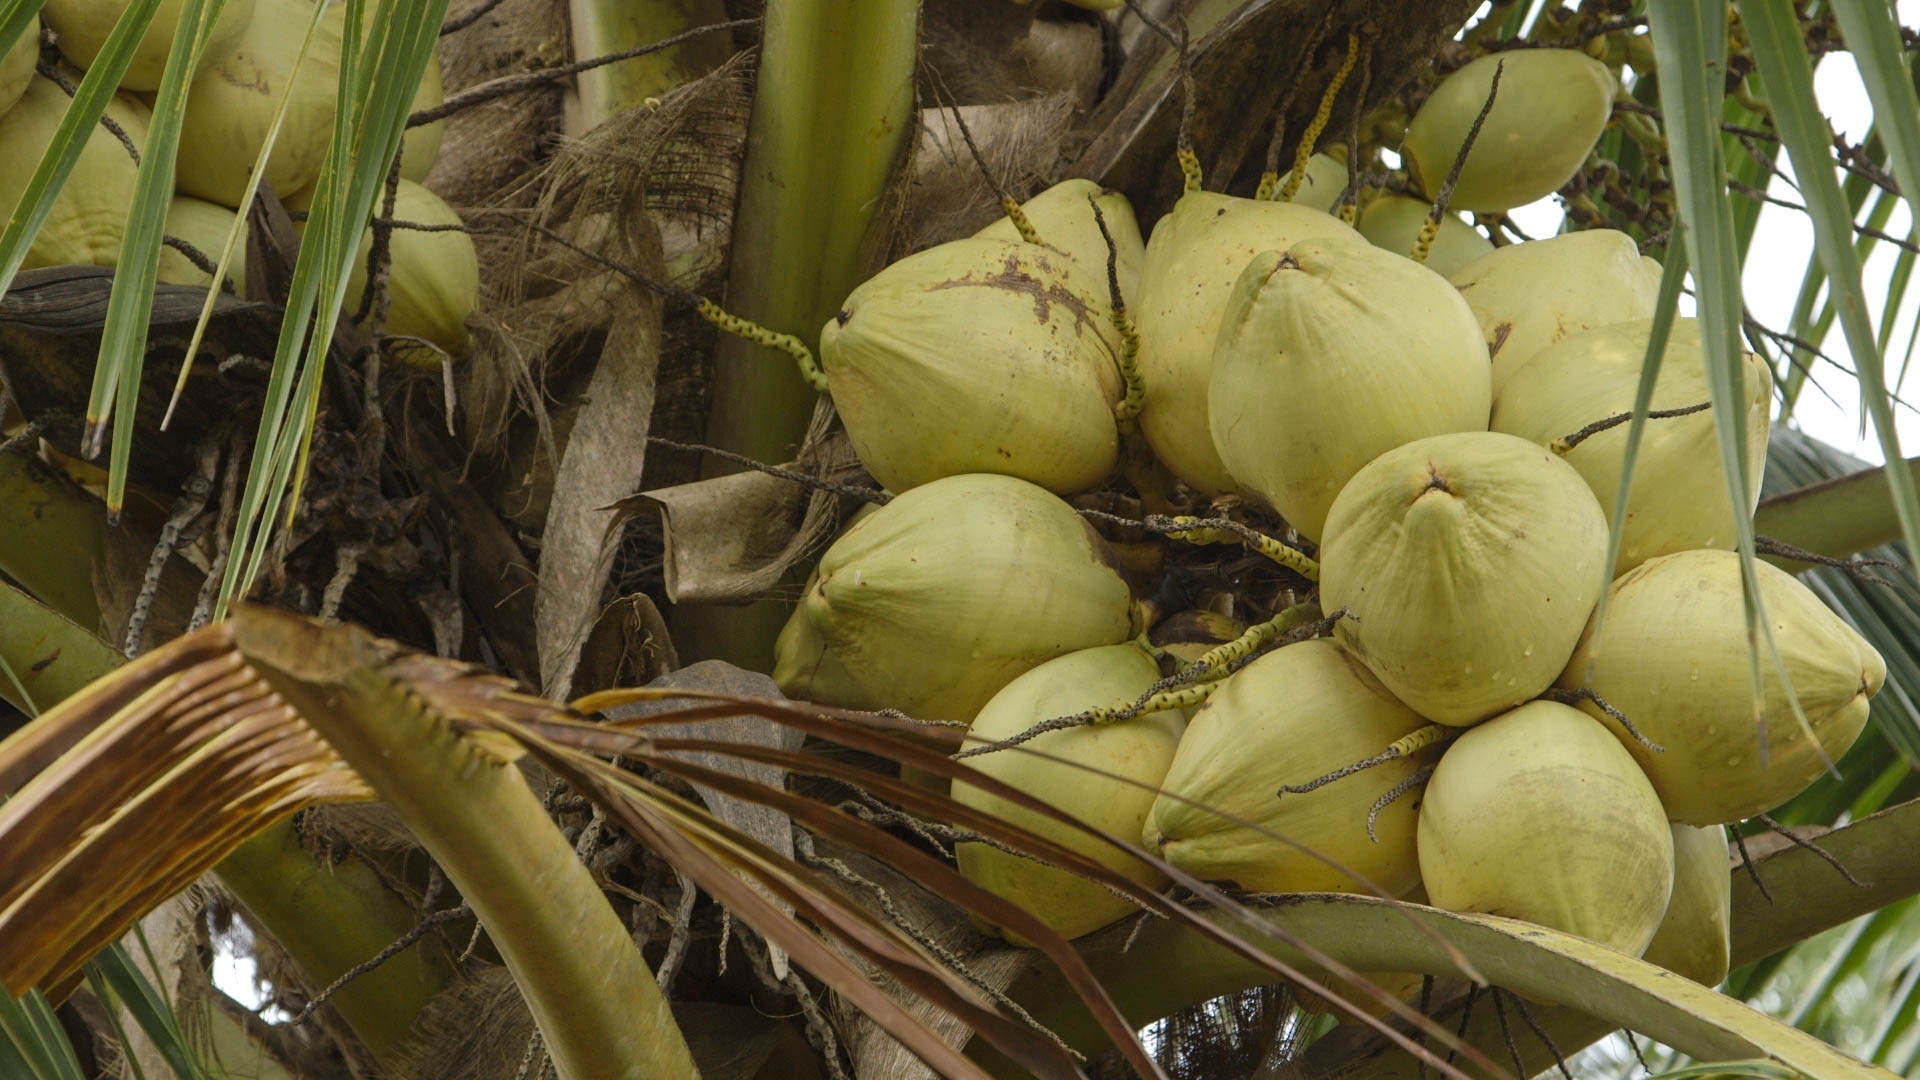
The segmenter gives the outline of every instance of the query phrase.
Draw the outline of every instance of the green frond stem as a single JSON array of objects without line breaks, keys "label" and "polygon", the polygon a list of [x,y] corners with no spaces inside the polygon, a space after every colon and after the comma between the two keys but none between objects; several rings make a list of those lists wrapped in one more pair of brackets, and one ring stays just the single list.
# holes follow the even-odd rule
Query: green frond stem
[{"label": "green frond stem", "polygon": [[708,299],[701,297],[695,310],[708,322],[724,332],[756,344],[786,352],[795,360],[802,377],[810,387],[821,393],[828,392],[827,380],[811,350],[795,336],[774,331],[726,311]]},{"label": "green frond stem", "polygon": [[[1244,532],[1211,526],[1198,527],[1167,532],[1168,538],[1197,545],[1241,543],[1276,563],[1289,569],[1312,581],[1319,581],[1319,566],[1315,560],[1273,538],[1247,528]],[[1202,519],[1189,516],[1179,516],[1172,519],[1174,524],[1199,523]]]},{"label": "green frond stem", "polygon": [[1357,32],[1349,32],[1345,57],[1323,93],[1314,117],[1303,134],[1297,148],[1293,169],[1281,193],[1282,200],[1291,201],[1304,181],[1309,161],[1320,137],[1330,121],[1333,109],[1341,89],[1357,63],[1360,51],[1360,38]]}]

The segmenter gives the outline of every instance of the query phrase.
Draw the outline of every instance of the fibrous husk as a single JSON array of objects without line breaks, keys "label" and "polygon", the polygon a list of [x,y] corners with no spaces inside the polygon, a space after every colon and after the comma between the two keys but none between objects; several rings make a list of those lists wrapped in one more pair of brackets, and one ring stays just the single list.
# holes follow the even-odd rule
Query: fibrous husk
[{"label": "fibrous husk", "polygon": [[[908,250],[920,250],[969,235],[993,222],[1002,212],[994,181],[1011,192],[1031,190],[1046,179],[1041,171],[1071,125],[1075,107],[1071,95],[1055,93],[1018,101],[921,108],[920,128],[906,176],[903,239]],[[976,162],[961,132],[963,123],[985,165]]]},{"label": "fibrous husk", "polygon": [[881,484],[896,493],[944,476],[976,472],[1004,472],[1063,494],[1094,487],[1114,471],[1119,438],[1112,408],[1124,392],[1115,359],[1120,347],[1101,280],[1058,251],[1017,241],[972,238],[943,244],[894,263],[856,288],[821,332],[821,362],[834,403],[863,462]]},{"label": "fibrous husk", "polygon": [[1239,488],[1264,497],[1297,531],[1317,542],[1323,534],[1328,509],[1349,479],[1382,452],[1433,434],[1485,431],[1492,397],[1486,350],[1473,317],[1455,290],[1439,274],[1354,236],[1316,238],[1254,257],[1238,280],[1220,324],[1209,386],[1209,418],[1214,447]]},{"label": "fibrous husk", "polygon": [[1453,208],[1478,212],[1501,212],[1551,195],[1575,175],[1610,119],[1617,83],[1611,71],[1597,60],[1573,49],[1538,48],[1505,51],[1476,59],[1442,81],[1411,121],[1400,151],[1414,182],[1429,196],[1437,194],[1488,98],[1496,68],[1502,68],[1496,100],[1473,142],[1450,199]]},{"label": "fibrous husk", "polygon": [[1329,613],[1345,610],[1334,633],[1399,699],[1433,721],[1452,725],[1471,725],[1533,698],[1552,685],[1578,641],[1601,590],[1607,533],[1604,514],[1579,473],[1544,447],[1502,433],[1480,432],[1429,437],[1384,453],[1357,473],[1334,501],[1321,548],[1321,607]]},{"label": "fibrous husk", "polygon": [[[1024,747],[1065,761],[1023,753],[1019,747],[980,757],[970,762],[983,773],[1039,799],[1116,838],[1135,843],[1178,744],[1185,721],[1178,711],[1162,711],[1120,721],[1055,730],[1034,738]],[[1132,643],[1084,649],[1043,663],[1011,681],[980,709],[970,728],[970,741],[976,746],[1012,737],[1041,721],[1139,697],[1160,678],[1158,666],[1144,650]],[[1137,909],[1134,903],[1079,875],[985,844],[964,842],[954,848],[960,871],[971,881],[1032,912],[1065,937],[1075,937],[1107,925]],[[1158,869],[1081,832],[1060,825],[1041,814],[956,779],[951,793],[956,801],[1042,835],[1102,863],[1146,887],[1158,889],[1166,880]],[[1029,942],[982,921],[982,929],[1023,945]],[[1134,787],[1075,765],[1123,776],[1147,787]]]},{"label": "fibrous husk", "polygon": [[1722,826],[1699,827],[1672,825],[1675,863],[1674,887],[1665,915],[1643,959],[1707,986],[1716,986],[1726,977],[1730,965],[1731,875],[1728,838]]},{"label": "fibrous husk", "polygon": [[[91,129],[76,166],[52,203],[51,210],[31,243],[23,268],[72,265],[112,267],[119,256],[128,209],[134,200],[138,169],[132,151],[102,124]],[[58,84],[43,76],[35,75],[14,107],[4,115],[9,150],[0,166],[0,205],[16,205],[50,144],[72,99]],[[136,146],[144,145],[150,114],[146,107],[124,92],[109,100],[104,115],[117,123]]]},{"label": "fibrous husk", "polygon": [[[563,84],[557,79],[473,104],[447,118],[441,150],[426,183],[456,206],[476,206],[507,198],[521,205],[538,193],[538,185],[522,184],[551,147],[550,133],[561,129]],[[443,93],[456,94],[511,72],[551,66],[564,59],[559,47],[569,38],[568,5],[554,0],[502,0],[463,29],[441,36],[436,51],[443,65]]]},{"label": "fibrous husk", "polygon": [[[1705,410],[1693,414],[1649,420],[1641,430],[1615,577],[1653,557],[1691,549],[1732,548],[1736,537],[1736,518],[1718,445],[1715,413]],[[1600,327],[1574,335],[1547,349],[1515,374],[1495,400],[1491,428],[1544,444],[1572,434],[1589,424],[1633,409],[1652,325],[1651,319]],[[1681,318],[1673,321],[1651,400],[1651,410],[1677,409],[1708,402],[1707,362],[1697,319]],[[1612,525],[1630,426],[1623,424],[1584,439],[1563,456],[1588,481]],[[1747,450],[1752,496],[1737,516],[1750,518],[1758,502],[1761,474],[1765,466],[1772,384],[1771,369],[1758,357],[1749,353],[1744,364]]]},{"label": "fibrous husk", "polygon": [[[64,57],[80,68],[90,68],[124,11],[130,6],[130,0],[46,0],[40,15],[57,36],[59,50]],[[158,89],[180,19],[183,0],[158,0],[151,22],[138,44],[118,86],[129,91],[150,91]],[[254,0],[226,0],[207,40],[203,59],[223,52],[246,30],[254,11]]]},{"label": "fibrous husk", "polygon": [[[1369,837],[1368,815],[1377,799],[1421,768],[1417,758],[1403,757],[1305,793],[1275,794],[1283,785],[1301,785],[1382,750],[1427,722],[1392,696],[1335,642],[1321,637],[1284,646],[1232,674],[1195,713],[1144,828],[1144,842],[1170,862],[1196,876],[1257,892],[1343,891],[1402,896],[1419,883],[1414,834],[1419,793],[1411,793],[1382,810]],[[1251,822],[1310,849],[1305,851],[1221,815]]]},{"label": "fibrous husk", "polygon": [[1448,910],[1502,915],[1561,930],[1638,957],[1647,948],[1666,910],[1674,883],[1674,841],[1659,800],[1635,762],[1605,730],[1577,709],[1545,700],[1534,701],[1463,733],[1444,753],[1428,783],[1419,816],[1418,849],[1422,879],[1433,906]]},{"label": "fibrous husk", "polygon": [[776,646],[775,679],[790,697],[861,709],[897,708],[919,718],[968,722],[990,697],[1020,673],[1065,652],[1123,641],[1131,634],[1131,592],[1109,559],[1105,544],[1063,500],[1024,480],[993,474],[971,474],[941,479],[910,490],[852,526],[826,551]]},{"label": "fibrous husk", "polygon": [[[1020,205],[1042,244],[1068,255],[1104,287],[1096,296],[1105,299],[1109,246],[1094,215],[1089,197],[1096,198],[1109,233],[1121,295],[1130,309],[1137,302],[1139,278],[1146,248],[1130,205],[1121,193],[1104,190],[1091,180],[1071,179],[1055,184]],[[1021,238],[1011,219],[1003,216],[974,235],[1015,242]]]},{"label": "fibrous husk", "polygon": [[[1431,211],[1431,204],[1409,196],[1385,195],[1371,202],[1360,216],[1357,229],[1374,245],[1410,258]],[[1457,215],[1450,212],[1444,214],[1424,265],[1441,276],[1451,275],[1466,265],[1495,250],[1490,240]]]},{"label": "fibrous husk", "polygon": [[1493,364],[1494,394],[1498,397],[1508,380],[1533,358],[1566,336],[1599,326],[1653,318],[1662,268],[1655,260],[1641,256],[1633,240],[1624,233],[1600,228],[1506,246],[1463,266],[1450,275],[1482,327]]},{"label": "fibrous husk", "polygon": [[1729,551],[1686,551],[1646,561],[1612,583],[1600,633],[1589,627],[1559,681],[1568,688],[1590,688],[1621,712],[1662,751],[1645,748],[1595,705],[1583,705],[1606,723],[1647,772],[1673,821],[1699,826],[1731,823],[1770,809],[1799,793],[1852,745],[1867,720],[1870,699],[1885,681],[1885,663],[1875,648],[1796,578],[1764,562],[1755,564],[1760,599],[1800,709],[1814,738],[1801,726],[1763,638],[1756,638],[1765,698],[1754,702],[1739,554]]},{"label": "fibrous husk", "polygon": [[1286,250],[1301,241],[1326,236],[1359,236],[1349,226],[1323,211],[1302,204],[1252,200],[1203,191],[1186,194],[1152,230],[1142,271],[1136,326],[1140,341],[1138,362],[1145,385],[1145,401],[1138,422],[1156,457],[1180,480],[1209,495],[1238,489],[1215,448],[1208,420],[1208,396],[1216,336],[1241,270],[1261,251]]},{"label": "fibrous husk", "polygon": [[[229,233],[238,219],[233,210],[191,196],[177,195],[170,202],[166,220],[166,234],[184,241],[214,263],[218,263]],[[161,249],[157,280],[174,284],[209,287],[213,277],[177,249],[167,246]],[[242,296],[245,292],[247,235],[244,226],[235,244],[226,277]]]},{"label": "fibrous husk", "polygon": [[40,52],[41,22],[36,15],[24,28],[12,47],[0,60],[0,115],[4,114],[19,101],[35,74]]}]

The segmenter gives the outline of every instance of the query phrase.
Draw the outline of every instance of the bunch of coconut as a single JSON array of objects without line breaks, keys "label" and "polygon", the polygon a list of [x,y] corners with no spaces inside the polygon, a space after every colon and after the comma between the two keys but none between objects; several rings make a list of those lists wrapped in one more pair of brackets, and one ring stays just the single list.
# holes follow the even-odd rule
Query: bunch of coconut
[{"label": "bunch of coconut", "polygon": [[[1663,351],[1628,499],[1619,501],[1627,424],[1648,355],[1661,270],[1624,232],[1595,230],[1502,245],[1430,204],[1457,160],[1452,206],[1494,215],[1553,193],[1573,176],[1610,120],[1614,74],[1584,52],[1538,48],[1471,62],[1440,85],[1412,121],[1402,148],[1409,191],[1368,198],[1351,225],[1334,213],[1348,169],[1317,155],[1290,199],[1189,192],[1144,240],[1123,197],[1071,180],[1025,203],[1024,218],[899,259],[856,289],[822,331],[820,371],[862,461],[893,499],[859,516],[822,557],[779,641],[776,680],[794,698],[970,725],[968,763],[995,784],[955,782],[953,795],[1107,868],[1104,881],[973,842],[957,849],[963,873],[1077,936],[1137,910],[1126,889],[1166,886],[1165,867],[1250,893],[1355,892],[1509,917],[1575,934],[1713,984],[1727,968],[1727,826],[1788,801],[1839,759],[1860,732],[1885,670],[1873,648],[1789,574],[1761,564],[1758,592],[1779,658],[1754,694],[1735,529],[1758,495],[1736,505],[1720,459],[1699,325],[1675,320]],[[1301,593],[1325,617],[1307,637],[1235,640],[1244,623],[1163,603],[1166,581],[1126,559],[1072,502],[1089,491],[1122,489],[1148,454],[1199,504],[1209,498],[1294,545]],[[1741,402],[1752,493],[1765,459],[1770,379],[1748,356]],[[1462,156],[1500,64],[1501,92]]]},{"label": "bunch of coconut", "polygon": [[[287,108],[262,179],[291,209],[305,209],[332,137],[346,13],[345,4],[319,0],[319,22],[302,56],[317,0],[226,0],[190,82],[176,162],[175,187],[159,269],[161,282],[208,287],[247,194],[248,181],[284,98]],[[116,265],[150,116],[179,19],[181,0],[161,0],[112,100],[34,242],[24,266]],[[0,105],[16,152],[0,165],[0,202],[17,202],[71,101],[71,90],[95,60],[130,0],[47,0],[38,18],[52,31],[63,61],[60,80],[36,74],[40,25],[32,24],[0,63]],[[392,229],[386,331],[406,357],[464,358],[472,347],[465,320],[479,305],[479,272],[474,246],[466,233]],[[421,184],[437,156],[443,125],[437,122],[408,130],[402,151],[400,188],[391,219],[440,227],[460,225],[460,215]],[[416,112],[442,103],[439,61],[432,59],[412,104]],[[245,292],[245,230],[228,265],[224,287]],[[370,229],[345,306],[355,312],[362,304]]]}]

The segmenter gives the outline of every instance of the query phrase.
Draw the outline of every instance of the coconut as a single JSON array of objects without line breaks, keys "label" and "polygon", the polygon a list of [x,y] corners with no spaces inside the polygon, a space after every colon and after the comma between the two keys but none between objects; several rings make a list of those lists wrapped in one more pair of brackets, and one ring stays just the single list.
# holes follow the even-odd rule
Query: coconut
[{"label": "coconut", "polygon": [[[398,184],[392,217],[397,221],[455,228],[446,232],[395,228],[390,233],[388,289],[391,300],[383,331],[391,340],[389,351],[401,360],[437,368],[440,350],[457,360],[470,354],[473,338],[464,321],[479,308],[479,268],[476,248],[458,213],[429,189],[403,178]],[[350,314],[359,310],[366,283],[367,264],[374,236],[370,227],[364,235],[352,267],[345,310]],[[376,200],[376,214],[385,203]]]},{"label": "coconut", "polygon": [[1644,955],[1646,960],[1709,987],[1718,985],[1728,974],[1730,963],[1731,878],[1728,840],[1723,827],[1672,826],[1675,862],[1674,886],[1665,916]]},{"label": "coconut", "polygon": [[1508,380],[1536,355],[1567,336],[1593,327],[1653,318],[1662,268],[1656,261],[1640,256],[1632,238],[1615,230],[1596,229],[1502,247],[1470,263],[1450,275],[1482,327],[1493,364],[1493,389],[1497,398]]},{"label": "coconut", "polygon": [[1885,664],[1875,648],[1794,576],[1766,563],[1756,563],[1761,602],[1812,739],[1796,716],[1771,654],[1761,653],[1764,699],[1754,702],[1739,555],[1730,551],[1686,551],[1646,561],[1612,583],[1600,634],[1588,627],[1560,680],[1568,688],[1589,687],[1626,716],[1661,752],[1642,746],[1594,704],[1582,706],[1607,724],[1646,771],[1674,821],[1697,826],[1731,823],[1774,808],[1803,790],[1852,745],[1868,718],[1869,700],[1885,681]]},{"label": "coconut", "polygon": [[[1290,203],[1330,213],[1349,181],[1346,163],[1323,153],[1316,153],[1309,156],[1306,172]],[[1284,186],[1288,175],[1282,174],[1279,182]]]},{"label": "coconut", "polygon": [[[1401,195],[1387,195],[1370,202],[1358,221],[1359,232],[1374,245],[1410,258],[1431,211],[1431,203]],[[1451,275],[1462,267],[1494,250],[1491,241],[1456,214],[1448,213],[1443,216],[1424,265],[1438,275]]]},{"label": "coconut", "polygon": [[1333,502],[1321,548],[1321,608],[1330,613],[1345,610],[1334,633],[1400,700],[1435,722],[1467,726],[1532,699],[1551,686],[1569,657],[1600,594],[1607,536],[1604,514],[1579,473],[1544,447],[1510,435],[1484,432],[1428,437],[1386,452],[1358,472]]},{"label": "coconut", "polygon": [[[46,0],[40,15],[56,34],[58,46],[64,57],[81,68],[90,68],[124,11],[130,6],[130,0]],[[180,19],[183,0],[158,0],[152,21],[135,49],[134,54],[118,85],[128,91],[153,91],[159,87]],[[232,45],[246,29],[252,17],[255,0],[226,0],[207,40],[202,59],[219,54]]]},{"label": "coconut", "polygon": [[1673,837],[1658,797],[1634,760],[1606,730],[1578,710],[1550,701],[1533,701],[1465,732],[1445,751],[1428,782],[1419,815],[1418,854],[1422,879],[1434,907],[1506,916],[1571,933],[1637,957],[1646,949],[1667,910],[1676,872]]},{"label": "coconut", "polygon": [[[309,187],[318,176],[332,138],[346,11],[345,4],[334,5],[323,15],[289,92],[288,85],[313,12],[312,0],[254,0],[255,14],[241,34],[221,51],[209,51],[191,86],[181,133],[176,182],[178,191],[237,208],[283,95],[289,97],[286,117],[266,166],[266,180],[282,198]],[[407,131],[403,145],[402,175],[409,179],[423,178],[437,156],[442,127],[436,124]],[[411,106],[416,110],[441,103],[438,58],[431,60]]]},{"label": "coconut", "polygon": [[1114,470],[1120,443],[1113,408],[1125,392],[1115,360],[1121,344],[1109,318],[1104,280],[1052,248],[991,238],[968,238],[939,245],[894,263],[855,289],[821,334],[821,361],[831,394],[861,461],[883,486],[897,492],[946,476],[991,471],[1025,479],[1063,495],[1098,485]]},{"label": "coconut", "polygon": [[1449,204],[1458,210],[1497,213],[1549,196],[1575,176],[1610,119],[1617,82],[1608,67],[1591,57],[1571,49],[1541,48],[1508,51],[1475,59],[1441,82],[1410,122],[1400,152],[1416,185],[1430,197],[1438,193],[1491,91],[1496,68],[1503,65],[1497,97],[1461,170]]},{"label": "coconut", "polygon": [[[400,172],[403,179],[423,183],[437,161],[446,123],[445,119],[407,129],[403,135]],[[437,51],[430,54],[428,64],[410,107],[410,114],[438,107],[445,103],[441,64]]]},{"label": "coconut", "polygon": [[937,480],[905,492],[842,534],[826,551],[777,642],[774,678],[789,697],[861,709],[897,708],[920,718],[969,722],[990,697],[1023,671],[1068,652],[1125,641],[1131,634],[1131,591],[1110,561],[1105,544],[1065,502],[1025,480],[994,474],[969,474]]},{"label": "coconut", "polygon": [[[1393,697],[1334,641],[1323,638],[1297,642],[1270,652],[1230,676],[1195,713],[1145,825],[1143,840],[1171,863],[1196,876],[1256,892],[1338,891],[1403,895],[1418,884],[1415,832],[1417,794],[1397,800],[1380,813],[1370,838],[1367,817],[1376,800],[1421,768],[1419,760],[1404,757],[1302,794],[1276,794],[1283,785],[1300,785],[1379,752],[1427,722]],[[1253,823],[1332,859],[1338,866],[1222,815]]]},{"label": "coconut", "polygon": [[1143,268],[1136,324],[1140,342],[1139,365],[1146,387],[1140,427],[1156,457],[1181,480],[1208,495],[1237,489],[1216,451],[1208,422],[1208,393],[1216,334],[1241,271],[1260,251],[1285,250],[1302,240],[1331,235],[1357,237],[1357,233],[1336,218],[1304,204],[1250,200],[1207,192],[1186,193],[1152,231]]},{"label": "coconut", "polygon": [[[73,170],[52,203],[46,219],[32,241],[23,265],[27,268],[67,265],[114,266],[120,253],[128,210],[134,201],[139,169],[127,147],[104,125],[94,125]],[[72,99],[52,80],[35,75],[15,106],[4,115],[9,152],[0,163],[0,204],[15,208],[52,141]],[[123,92],[110,99],[104,114],[118,123],[136,146],[144,144],[150,115],[147,108]]]},{"label": "coconut", "polygon": [[[1743,369],[1748,465],[1753,484],[1749,500],[1736,512],[1730,498],[1712,410],[1649,421],[1641,432],[1615,577],[1652,557],[1686,550],[1733,547],[1738,518],[1750,518],[1759,499],[1759,479],[1765,466],[1772,374],[1761,358],[1748,353]],[[1573,433],[1591,423],[1633,409],[1652,325],[1650,319],[1595,328],[1571,336],[1543,352],[1513,376],[1495,400],[1491,428],[1544,444]],[[1668,411],[1709,401],[1705,353],[1697,320],[1683,317],[1673,323],[1653,392],[1651,409]],[[1623,424],[1585,439],[1563,456],[1588,481],[1612,524],[1630,426]]]},{"label": "coconut", "polygon": [[24,28],[12,47],[0,60],[0,114],[4,114],[20,100],[36,72],[40,49],[40,21],[37,15]]},{"label": "coconut", "polygon": [[[1129,307],[1136,303],[1145,247],[1130,203],[1121,192],[1105,190],[1091,180],[1070,179],[1050,187],[1021,205],[1042,244],[1068,255],[1102,284],[1096,297],[1107,300],[1106,276],[1109,248],[1087,198],[1094,195],[1112,238],[1121,295]],[[1010,218],[1003,216],[974,235],[1012,242],[1022,239]]]},{"label": "coconut", "polygon": [[1260,253],[1245,267],[1220,324],[1209,386],[1210,427],[1216,451],[1239,487],[1264,497],[1295,529],[1316,542],[1322,537],[1328,509],[1348,479],[1381,453],[1428,435],[1485,431],[1492,397],[1487,352],[1471,313],[1448,282],[1432,270],[1350,235],[1304,240],[1285,251]]},{"label": "coconut", "polygon": [[[181,239],[217,264],[238,216],[233,210],[189,196],[175,196],[170,202],[165,229],[167,235]],[[171,246],[161,248],[158,281],[182,285],[210,287],[213,277]],[[246,278],[246,255],[247,235],[243,226],[229,264],[227,278],[239,293],[244,294]]]},{"label": "coconut", "polygon": [[[1052,731],[1027,742],[1025,748],[1062,761],[1010,749],[968,761],[980,772],[1031,795],[1118,839],[1135,842],[1180,740],[1185,719],[1175,710],[1115,722]],[[981,709],[970,727],[974,745],[1009,738],[1046,719],[1135,698],[1147,691],[1161,676],[1152,658],[1136,644],[1121,644],[1081,650],[1047,661],[1012,680]],[[1084,877],[981,843],[961,843],[954,848],[960,871],[971,881],[1032,912],[1063,936],[1075,937],[1115,921],[1136,910],[1134,904]],[[955,801],[1052,839],[1155,891],[1167,883],[1158,869],[1077,830],[957,779],[951,792]],[[1023,945],[1027,942],[977,918],[983,929]],[[1134,787],[1076,765],[1127,778],[1146,787]]]}]

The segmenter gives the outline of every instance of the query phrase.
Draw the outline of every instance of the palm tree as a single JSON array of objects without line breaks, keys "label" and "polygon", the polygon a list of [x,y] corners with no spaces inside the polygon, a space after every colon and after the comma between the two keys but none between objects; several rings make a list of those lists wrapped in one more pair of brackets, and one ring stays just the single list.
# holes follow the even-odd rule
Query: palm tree
[{"label": "palm tree", "polygon": [[[0,983],[0,1075],[89,1076],[118,1055],[150,1075],[295,1077],[1097,1075],[1536,1074],[1622,1028],[1660,1069],[1691,1060],[1750,1075],[1914,1072],[1915,920],[1920,658],[1912,553],[1920,502],[1892,431],[1899,375],[1884,364],[1916,243],[1886,231],[1902,192],[1920,188],[1920,119],[1904,31],[1880,0],[1381,4],[1373,0],[763,0],[347,0],[331,149],[310,190],[247,193],[244,296],[156,282],[191,75],[231,0],[129,0],[84,77],[0,241],[0,372],[13,410],[0,456],[0,733]],[[824,398],[795,364],[855,286],[900,255],[971,233],[1050,180],[1092,177],[1154,223],[1193,185],[1243,195],[1330,150],[1362,200],[1415,188],[1394,152],[1435,84],[1477,56],[1537,45],[1581,48],[1621,78],[1606,133],[1558,197],[1569,229],[1618,228],[1665,265],[1656,341],[1687,291],[1700,322],[1727,473],[1744,486],[1737,392],[1748,351],[1767,361],[1777,383],[1765,502],[1736,547],[1797,571],[1881,651],[1891,672],[1866,736],[1813,788],[1739,829],[1746,870],[1731,880],[1733,975],[1719,992],[1565,933],[1360,895],[1241,895],[1161,865],[1179,889],[1156,893],[1059,840],[992,818],[910,779],[913,772],[994,784],[961,760],[957,728],[787,701],[764,674],[797,585],[846,514],[876,495]],[[30,245],[153,19],[177,20],[113,269],[27,265]],[[446,123],[429,187],[460,209],[484,274],[468,358],[385,329],[386,268],[416,226],[393,211],[406,132]],[[982,837],[1104,883],[1146,912],[1072,941],[953,870],[952,842]],[[1789,169],[1818,242],[1794,312],[1749,312],[1739,276],[1771,178]],[[1892,469],[1871,469],[1784,426],[1805,389],[1860,395]],[[1812,60],[1845,47],[1861,68],[1876,126],[1858,145],[1831,137],[1812,92]],[[1168,509],[1183,495],[1139,462],[1084,509]],[[256,962],[270,1007],[252,1011],[209,976],[209,956],[238,948]],[[0,46],[29,42],[41,0],[0,0]],[[1213,554],[1205,571],[1281,593],[1272,566]],[[1899,249],[1894,289],[1868,295],[1860,265],[1877,243]],[[1426,976],[1408,1000],[1356,975],[1384,970]],[[969,915],[1007,927],[1039,947],[1019,950],[981,936]],[[1489,244],[1523,238],[1506,214],[1475,215]],[[415,100],[436,57],[448,89],[442,107]],[[1337,1026],[1310,993],[1365,1014]],[[1000,795],[1076,828],[1030,792]],[[1187,550],[1129,531],[1137,550]],[[1825,356],[1837,321],[1848,365]],[[1094,835],[1141,861],[1137,840]]]}]

